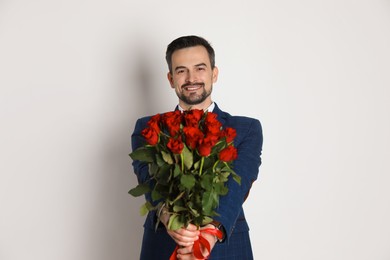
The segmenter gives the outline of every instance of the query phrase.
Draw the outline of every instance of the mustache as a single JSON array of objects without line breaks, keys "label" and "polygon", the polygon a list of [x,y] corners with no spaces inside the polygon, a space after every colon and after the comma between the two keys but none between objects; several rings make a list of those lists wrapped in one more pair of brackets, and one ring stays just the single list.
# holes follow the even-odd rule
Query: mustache
[{"label": "mustache", "polygon": [[205,84],[203,83],[194,83],[188,82],[190,83],[186,83],[181,86],[181,88],[183,88],[189,86],[200,86],[204,87]]}]

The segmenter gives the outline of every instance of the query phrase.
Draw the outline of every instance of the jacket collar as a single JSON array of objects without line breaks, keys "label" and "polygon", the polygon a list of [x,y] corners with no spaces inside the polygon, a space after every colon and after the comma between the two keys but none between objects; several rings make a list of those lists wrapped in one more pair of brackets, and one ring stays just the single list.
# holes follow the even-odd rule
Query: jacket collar
[{"label": "jacket collar", "polygon": [[213,113],[216,113],[217,115],[218,120],[223,124],[221,125],[224,125],[226,120],[226,113],[225,113],[218,107],[217,103],[215,103],[215,107],[214,108]]}]

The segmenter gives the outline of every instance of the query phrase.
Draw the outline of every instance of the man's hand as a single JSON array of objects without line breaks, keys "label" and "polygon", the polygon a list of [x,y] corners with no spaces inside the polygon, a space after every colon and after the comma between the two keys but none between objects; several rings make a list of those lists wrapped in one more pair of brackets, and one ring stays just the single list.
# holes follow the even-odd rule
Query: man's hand
[{"label": "man's hand", "polygon": [[[193,245],[189,246],[183,247],[178,249],[177,254],[178,252],[177,257],[178,259],[187,260],[194,260],[198,259],[193,254]],[[201,246],[200,247],[202,255],[206,257],[210,254],[217,241],[216,237],[212,234],[210,234],[205,232],[200,234],[209,242],[210,246],[210,252],[208,252],[208,251],[205,247]],[[201,228],[200,230],[207,228],[216,229],[214,225],[209,224]]]},{"label": "man's hand", "polygon": [[[193,253],[193,246],[194,242],[198,240],[202,229],[216,229],[215,225],[209,224],[199,229],[194,225],[190,224],[185,228],[183,227],[177,230],[172,230],[168,229],[168,225],[170,216],[171,216],[164,206],[159,214],[160,220],[163,223],[167,230],[167,232],[180,248],[177,251],[177,258],[185,260],[197,260]],[[210,246],[210,253],[204,246],[200,245],[201,252],[203,256],[207,257],[211,252],[217,241],[217,239],[215,235],[207,233],[208,232],[203,232],[201,235],[209,242]]]},{"label": "man's hand", "polygon": [[164,224],[166,228],[168,233],[176,243],[180,246],[185,247],[192,246],[195,241],[198,240],[200,232],[199,231],[195,225],[191,224],[189,224],[186,229],[183,227],[177,230],[169,230],[168,228],[168,224],[170,216],[170,215],[166,209],[162,209],[160,216],[160,221]]},{"label": "man's hand", "polygon": [[198,240],[200,232],[195,225],[191,224],[189,224],[186,229],[185,227],[181,228],[177,230],[171,230],[167,229],[168,234],[169,234],[176,243],[180,246],[186,247],[191,246],[192,248],[192,246],[196,240]]}]

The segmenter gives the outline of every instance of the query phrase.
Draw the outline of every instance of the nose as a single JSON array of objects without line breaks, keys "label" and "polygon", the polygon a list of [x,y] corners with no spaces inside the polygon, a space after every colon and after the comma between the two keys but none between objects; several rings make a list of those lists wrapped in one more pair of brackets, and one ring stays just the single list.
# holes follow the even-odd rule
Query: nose
[{"label": "nose", "polygon": [[195,76],[195,74],[193,72],[189,71],[187,73],[186,82],[193,83],[196,81]]}]

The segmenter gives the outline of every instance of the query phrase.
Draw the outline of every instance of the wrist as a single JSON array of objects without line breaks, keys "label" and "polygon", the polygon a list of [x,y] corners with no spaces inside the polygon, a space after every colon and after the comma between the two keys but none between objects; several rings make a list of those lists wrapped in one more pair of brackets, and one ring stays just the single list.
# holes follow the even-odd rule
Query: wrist
[{"label": "wrist", "polygon": [[219,238],[219,237],[215,235],[215,237],[218,243],[219,242],[223,242],[225,238],[225,230],[223,226],[220,222],[214,220],[210,223],[209,224],[211,225],[216,229],[220,231],[222,234],[222,238]]}]

